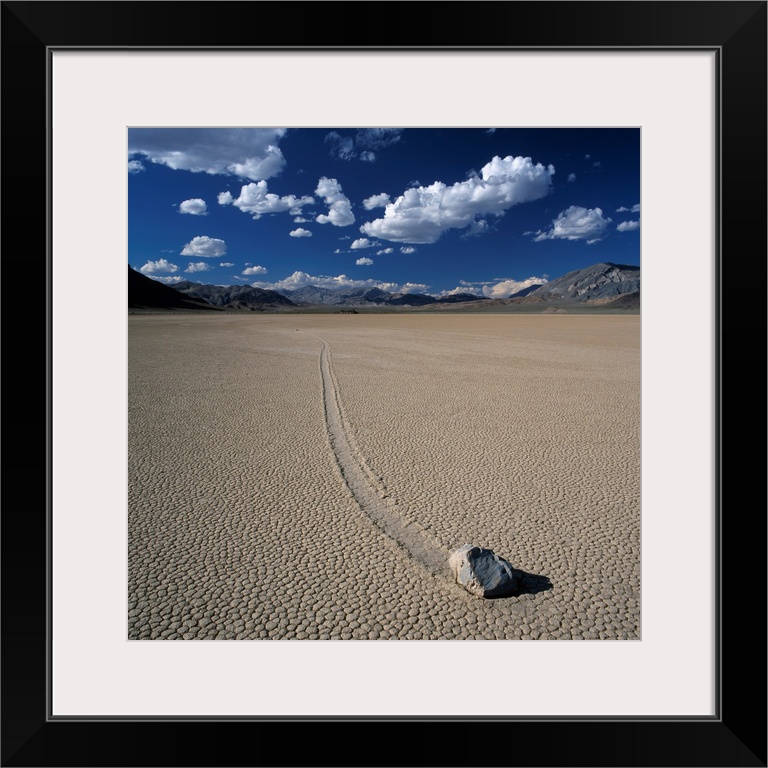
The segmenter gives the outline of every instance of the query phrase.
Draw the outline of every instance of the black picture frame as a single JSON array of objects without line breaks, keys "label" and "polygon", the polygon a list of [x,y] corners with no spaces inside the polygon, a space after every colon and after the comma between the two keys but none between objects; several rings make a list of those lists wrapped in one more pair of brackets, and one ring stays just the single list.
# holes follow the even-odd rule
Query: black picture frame
[{"label": "black picture frame", "polygon": [[[764,365],[724,375],[726,361],[740,367],[740,352],[725,346],[726,330],[749,323],[748,341],[764,363],[766,267],[766,2],[575,2],[2,2],[3,171],[6,310],[34,315],[45,338],[44,391],[32,410],[43,417],[45,433],[30,439],[26,419],[13,443],[30,447],[6,452],[8,501],[2,520],[2,766],[476,765],[581,766],[766,766],[766,506],[754,502],[755,488],[764,489],[764,460],[734,441],[740,425],[753,424],[765,397]],[[57,48],[238,48],[448,48],[458,51],[477,48],[711,49],[718,52],[720,67],[720,208],[716,322],[717,358],[717,561],[718,677],[716,716],[709,718],[412,718],[326,717],[242,719],[50,719],[48,694],[51,526],[51,340],[49,111],[50,51]],[[6,391],[15,416],[17,402],[29,402],[28,356],[14,355]],[[383,726],[364,754],[356,750],[354,728]],[[346,26],[326,26],[329,13],[355,19],[355,43],[350,45]],[[696,574],[671,574],[671,589],[698,589]],[[39,463],[46,467],[45,487],[30,480]],[[23,233],[23,258],[14,258],[15,233]],[[748,497],[739,494],[743,477],[751,478]],[[46,274],[45,311],[41,305],[42,274]],[[724,438],[731,437],[727,466]],[[48,179],[46,205],[41,192]]]}]

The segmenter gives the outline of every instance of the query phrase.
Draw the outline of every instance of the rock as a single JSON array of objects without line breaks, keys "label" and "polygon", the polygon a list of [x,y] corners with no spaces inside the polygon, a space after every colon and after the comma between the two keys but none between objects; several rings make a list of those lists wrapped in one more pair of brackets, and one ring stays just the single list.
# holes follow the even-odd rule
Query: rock
[{"label": "rock", "polygon": [[492,597],[514,593],[518,587],[517,577],[511,564],[497,555],[492,550],[466,544],[453,551],[448,562],[457,583],[463,586],[471,593],[479,597]]}]

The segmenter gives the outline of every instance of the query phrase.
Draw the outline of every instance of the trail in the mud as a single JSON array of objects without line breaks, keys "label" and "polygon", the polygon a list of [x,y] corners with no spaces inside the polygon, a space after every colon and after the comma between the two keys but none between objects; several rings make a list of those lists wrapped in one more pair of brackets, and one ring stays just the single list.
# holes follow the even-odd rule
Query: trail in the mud
[{"label": "trail in the mud", "polygon": [[351,435],[338,392],[338,387],[331,364],[331,348],[328,342],[318,336],[322,344],[320,363],[325,421],[331,447],[342,475],[351,493],[364,513],[390,537],[406,550],[411,557],[436,575],[448,575],[447,560],[449,553],[415,522],[408,522],[399,515],[394,504],[388,500],[388,491],[380,479],[375,476]]}]

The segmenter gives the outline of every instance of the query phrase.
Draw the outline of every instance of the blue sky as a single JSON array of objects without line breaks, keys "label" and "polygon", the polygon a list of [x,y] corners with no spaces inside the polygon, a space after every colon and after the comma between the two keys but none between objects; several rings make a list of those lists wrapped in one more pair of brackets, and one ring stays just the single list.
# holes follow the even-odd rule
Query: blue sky
[{"label": "blue sky", "polygon": [[220,128],[132,128],[128,133],[129,264],[149,277],[172,285],[185,279],[202,283],[296,289],[306,285],[353,287],[375,286],[393,292],[422,292],[437,296],[462,291],[501,299],[523,288],[602,261],[640,265],[640,130],[635,128],[495,128],[314,128],[310,129]]}]

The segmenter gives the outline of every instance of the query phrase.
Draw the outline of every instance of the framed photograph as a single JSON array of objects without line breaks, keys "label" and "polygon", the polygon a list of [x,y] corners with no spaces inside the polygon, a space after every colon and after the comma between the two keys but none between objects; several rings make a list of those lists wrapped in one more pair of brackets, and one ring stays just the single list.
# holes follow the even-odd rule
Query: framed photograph
[{"label": "framed photograph", "polygon": [[[732,510],[736,483],[725,484],[723,355],[726,300],[745,246],[765,265],[766,2],[706,2],[271,3],[150,3],[4,2],[2,18],[6,220],[33,242],[46,274],[46,493],[38,514],[5,514],[3,765],[533,765],[766,766],[765,652],[765,602],[765,517]],[[431,303],[533,301],[569,271],[560,247],[576,244],[627,286],[642,273],[642,294],[622,293],[629,329],[620,339],[600,327],[573,355],[589,354],[603,374],[569,393],[592,398],[578,441],[562,445],[557,479],[523,476],[519,497],[551,494],[527,519],[522,506],[510,538],[495,539],[475,497],[450,483],[451,461],[435,461],[401,498],[386,482],[416,461],[414,447],[450,439],[451,424],[516,429],[546,422],[544,401],[528,398],[533,416],[513,421],[492,384],[474,410],[458,395],[450,418],[419,421],[424,440],[407,438],[388,346],[393,327],[323,334],[317,328],[368,320],[361,298],[337,300],[340,282],[377,305],[409,306],[409,353],[437,361],[402,401],[425,404],[439,379],[454,375],[457,394],[471,359],[505,342],[488,324],[456,350],[453,375],[438,356],[439,336],[417,339],[418,322],[437,318]],[[141,333],[156,317],[126,312],[132,284],[185,287],[190,301],[199,300],[205,271],[219,287],[229,279],[306,309],[247,318],[280,322],[259,354],[259,377],[276,379],[263,413],[299,415],[268,435],[246,418],[239,455],[231,438],[255,390],[226,375],[203,384],[179,375],[168,398],[160,383],[178,349],[179,361],[218,355],[210,372],[235,364],[215,338],[186,331],[204,322],[182,311],[160,344]],[[321,564],[362,568],[370,555],[314,556],[312,533],[323,528],[317,515],[344,516],[347,502],[368,514],[382,541],[350,533],[362,549],[379,546],[405,549],[416,574],[476,530],[481,547],[496,541],[517,569],[514,593],[531,599],[468,605],[453,618],[413,615],[421,582],[409,572],[385,586],[387,557],[370,557],[370,575],[383,587],[355,592]],[[212,444],[224,446],[214,472],[236,471],[251,493],[275,494],[314,465],[291,432],[301,420],[304,368],[322,395],[326,440],[349,495],[314,504],[307,493],[299,527],[259,534],[233,517],[217,528],[202,524],[233,486],[205,475]],[[371,756],[339,752],[339,744],[282,744],[283,727],[410,723],[502,726],[505,739],[420,738],[421,753],[405,755],[392,738]],[[403,612],[391,627],[351,620],[293,622],[277,597],[290,559],[303,563],[296,588],[313,594],[312,579],[334,580],[338,600]],[[210,581],[187,583],[191,622],[144,597],[168,592],[156,562],[184,573],[194,547]],[[194,604],[216,582],[231,605],[250,588],[277,607],[269,621],[227,620]],[[373,424],[400,423],[395,457],[357,417],[371,376],[394,394],[371,409]],[[574,526],[562,510],[602,490],[603,507],[624,498],[626,516]],[[202,393],[221,392],[232,404],[232,428],[200,427]],[[444,522],[428,494],[441,483],[451,508],[465,502],[478,517],[477,527]],[[356,17],[364,42],[347,45],[316,33],[338,12]],[[495,460],[493,444],[450,453],[480,483]],[[498,231],[511,239],[527,273],[510,272],[489,257]],[[352,365],[355,333],[379,334],[378,362],[368,368]],[[271,263],[250,233],[256,225],[286,229]],[[162,451],[185,460],[145,483],[142,458]],[[191,500],[183,524],[163,506],[183,486]],[[597,400],[616,410],[622,394],[629,410],[625,437]],[[260,151],[224,157],[245,131]],[[244,538],[261,548],[258,563],[240,567]],[[290,190],[273,181],[288,159],[295,163]],[[145,735],[162,726],[159,755],[144,749]],[[545,343],[532,329],[526,355],[537,360]],[[561,565],[565,533],[582,559]],[[578,310],[554,301],[545,317],[579,314]],[[754,327],[762,296],[738,314]],[[402,512],[421,492],[430,511]],[[556,527],[549,559],[542,554],[547,526]],[[745,700],[737,684],[747,678],[759,696]],[[297,255],[322,239],[327,256]],[[397,250],[400,266],[372,274]],[[265,440],[280,460],[262,467]],[[190,129],[207,132],[194,157]],[[281,581],[270,584],[268,544]],[[443,237],[443,258],[423,254]],[[484,504],[518,496],[487,491]],[[578,453],[583,477],[566,476]],[[590,294],[593,310],[615,297]],[[45,205],[31,206],[45,178]],[[410,154],[392,149],[410,135]],[[147,221],[165,229],[149,239]],[[302,549],[283,560],[280,547]],[[590,376],[574,362],[573,377]]]}]

